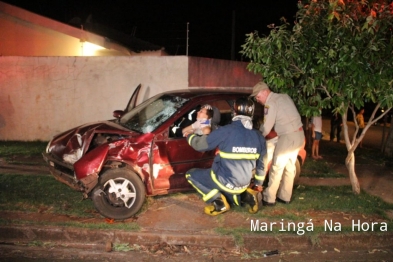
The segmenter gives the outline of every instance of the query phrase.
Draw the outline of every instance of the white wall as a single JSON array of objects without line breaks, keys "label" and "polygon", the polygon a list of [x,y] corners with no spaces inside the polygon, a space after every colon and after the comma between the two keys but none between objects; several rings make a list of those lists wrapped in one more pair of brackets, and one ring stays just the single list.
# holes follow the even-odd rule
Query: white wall
[{"label": "white wall", "polygon": [[112,119],[112,111],[118,109],[124,109],[136,86],[143,83],[138,102],[164,91],[188,88],[188,58],[184,56],[168,57],[131,57],[127,56],[105,57],[4,57],[0,58],[0,140],[20,140],[24,141],[41,140],[46,141],[56,134],[78,125],[99,120]]}]

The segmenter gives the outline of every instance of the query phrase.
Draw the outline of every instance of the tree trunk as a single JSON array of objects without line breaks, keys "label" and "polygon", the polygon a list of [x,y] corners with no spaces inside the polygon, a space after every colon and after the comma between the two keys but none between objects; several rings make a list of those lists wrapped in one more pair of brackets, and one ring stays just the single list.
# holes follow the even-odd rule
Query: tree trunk
[{"label": "tree trunk", "polygon": [[352,187],[352,191],[356,194],[359,194],[360,192],[360,187],[355,171],[355,156],[352,150],[349,151],[345,161],[345,164],[348,170],[351,183]]},{"label": "tree trunk", "polygon": [[388,133],[388,135],[384,144],[383,150],[383,154],[388,157],[391,158],[392,158],[393,154],[393,117],[392,117],[389,130]]},{"label": "tree trunk", "polygon": [[384,149],[385,145],[384,147],[386,140],[386,134],[387,120],[387,116],[386,114],[383,118],[383,129],[381,141],[381,150],[382,154],[384,151]]},{"label": "tree trunk", "polygon": [[[347,107],[342,116],[343,126],[343,130],[345,141],[346,147],[348,152],[347,156],[345,160],[345,164],[347,168],[349,175],[350,181],[352,186],[352,190],[355,194],[359,194],[360,192],[360,187],[359,182],[356,175],[355,168],[355,158],[354,151],[358,145],[359,141],[355,140],[354,139],[352,144],[351,139],[349,136],[347,120],[347,112],[348,108]],[[353,135],[356,136],[356,134]]]}]

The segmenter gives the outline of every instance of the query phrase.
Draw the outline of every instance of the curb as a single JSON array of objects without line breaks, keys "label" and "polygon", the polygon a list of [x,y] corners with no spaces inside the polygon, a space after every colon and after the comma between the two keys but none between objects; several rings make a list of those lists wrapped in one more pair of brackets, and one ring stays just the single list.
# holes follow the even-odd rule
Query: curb
[{"label": "curb", "polygon": [[71,243],[74,245],[79,242],[82,245],[102,245],[109,241],[113,243],[126,243],[142,245],[151,245],[159,243],[166,243],[172,245],[187,245],[198,246],[221,247],[235,247],[235,242],[232,236],[205,235],[195,235],[167,232],[152,233],[148,232],[127,232],[119,230],[95,230],[66,227],[62,227],[42,226],[38,227],[34,226],[0,226],[0,242],[8,243],[23,242],[29,242],[33,241]]},{"label": "curb", "polygon": [[318,250],[322,249],[331,250],[335,248],[344,250],[361,249],[369,250],[372,248],[393,248],[393,232],[381,233],[359,233],[337,234],[324,234],[308,236],[306,235],[301,236],[284,234],[282,235],[259,235],[255,234],[243,235],[237,239],[233,236],[227,236],[208,234],[197,234],[193,235],[185,233],[161,232],[126,232],[118,230],[96,230],[65,227],[39,226],[0,226],[0,243],[19,243],[37,241],[71,245],[80,248],[91,249],[95,247],[101,249],[107,242],[118,243],[125,243],[141,245],[152,245],[162,243],[166,243],[170,245],[228,248],[226,249],[237,248],[240,246],[250,250],[274,250],[278,249],[282,251],[287,250]]}]

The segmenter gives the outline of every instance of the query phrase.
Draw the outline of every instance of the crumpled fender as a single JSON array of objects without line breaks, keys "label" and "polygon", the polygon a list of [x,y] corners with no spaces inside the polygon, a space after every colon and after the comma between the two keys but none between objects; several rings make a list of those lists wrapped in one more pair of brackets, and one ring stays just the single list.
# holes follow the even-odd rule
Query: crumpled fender
[{"label": "crumpled fender", "polygon": [[[142,163],[149,162],[149,154],[151,141],[155,135],[151,133],[148,133],[141,136],[131,140],[131,143],[127,140],[119,140],[106,144],[104,144],[96,148],[89,152],[77,161],[74,164],[74,171],[77,179],[80,180],[91,174],[98,174],[101,170],[110,152],[111,157],[122,159],[126,158],[125,154],[132,158],[138,163]],[[135,155],[136,156],[132,157],[133,153],[128,151],[135,151]]]},{"label": "crumpled fender", "polygon": [[108,144],[104,144],[94,149],[80,159],[74,163],[74,171],[77,179],[80,180],[89,175],[94,173],[98,174],[102,168],[103,165],[108,153],[109,149],[109,148]]}]

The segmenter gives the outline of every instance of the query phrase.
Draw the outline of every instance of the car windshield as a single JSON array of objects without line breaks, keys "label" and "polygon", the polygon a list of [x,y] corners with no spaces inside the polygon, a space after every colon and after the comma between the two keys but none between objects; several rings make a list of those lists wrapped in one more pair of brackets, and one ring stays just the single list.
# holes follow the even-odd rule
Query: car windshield
[{"label": "car windshield", "polygon": [[190,100],[188,99],[170,95],[164,95],[160,96],[156,96],[147,100],[141,104],[125,114],[120,120],[120,124],[134,131],[142,133],[148,133],[153,131],[159,127],[163,123],[167,120],[183,106],[183,105]]}]

